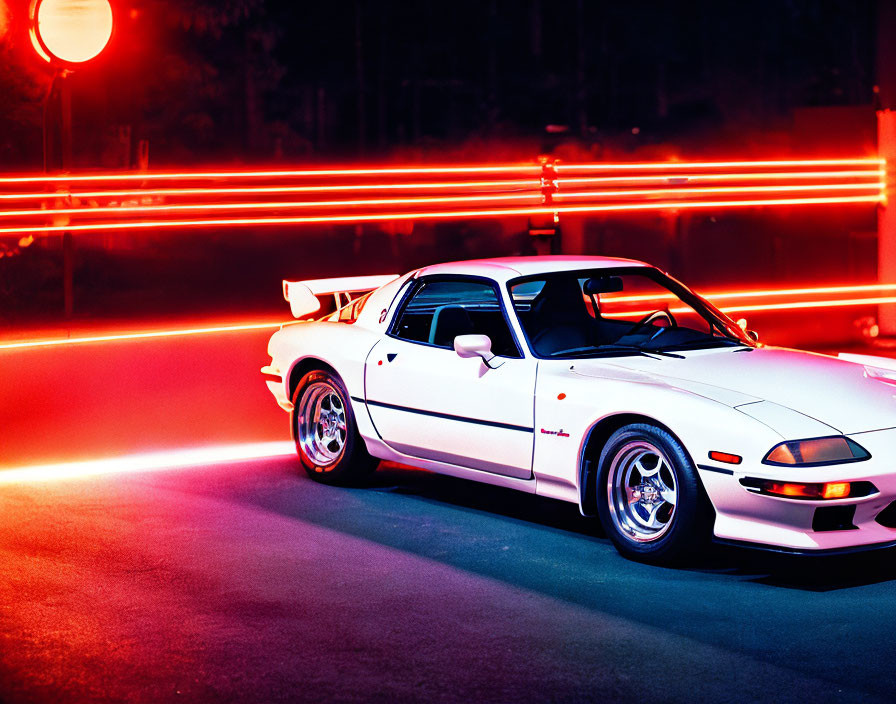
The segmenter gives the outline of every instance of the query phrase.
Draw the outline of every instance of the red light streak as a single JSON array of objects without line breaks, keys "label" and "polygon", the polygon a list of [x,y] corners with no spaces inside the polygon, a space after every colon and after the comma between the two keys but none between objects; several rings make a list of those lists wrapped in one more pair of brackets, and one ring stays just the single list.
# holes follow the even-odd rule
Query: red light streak
[{"label": "red light streak", "polygon": [[18,349],[86,344],[93,343],[132,340],[141,340],[162,338],[248,331],[277,328],[286,323],[281,321],[271,322],[208,326],[163,330],[144,331],[55,339],[14,341],[0,342],[0,350]]},{"label": "red light streak", "polygon": [[0,200],[46,200],[71,197],[86,198],[99,198],[155,196],[234,195],[331,192],[386,190],[454,190],[462,188],[478,189],[487,188],[540,189],[541,181],[523,180],[505,180],[503,181],[464,181],[427,183],[361,184],[316,186],[224,187],[189,188],[131,189],[84,191],[68,190],[60,192],[26,193],[10,193],[0,194]]},{"label": "red light streak", "polygon": [[372,199],[333,201],[309,201],[190,204],[136,206],[116,206],[0,211],[0,217],[56,215],[90,215],[102,213],[160,213],[190,211],[236,210],[315,208],[399,205],[423,205],[436,203],[497,202],[516,200],[541,200],[541,194],[537,192],[524,194],[465,196],[451,196],[420,198]]},{"label": "red light streak", "polygon": [[851,285],[768,290],[764,290],[745,292],[734,292],[705,294],[705,297],[715,300],[738,298],[753,298],[792,295],[819,295],[829,293],[835,294],[840,293],[875,292],[890,290],[896,290],[896,284],[865,284],[861,285]]},{"label": "red light streak", "polygon": [[123,172],[107,174],[70,175],[36,175],[9,177],[0,177],[0,183],[12,184],[25,183],[33,183],[125,181],[170,180],[176,179],[189,180],[230,178],[235,179],[317,177],[449,174],[498,173],[514,172],[540,174],[542,168],[537,165],[508,164],[504,165],[485,166],[479,165],[443,167],[414,167],[296,170],[222,171],[134,172]]},{"label": "red light streak", "polygon": [[[896,296],[883,297],[808,301],[789,301],[771,304],[756,304],[720,307],[717,308],[725,314],[747,312],[766,312],[823,308],[850,307],[864,305],[875,305],[896,303]],[[656,311],[654,310],[643,310],[601,313],[605,317],[613,317],[618,318],[630,316],[642,317]],[[693,310],[689,307],[683,307],[679,306],[668,309],[672,314],[687,313]]]},{"label": "red light streak", "polygon": [[[541,193],[507,194],[451,196],[380,199],[367,199],[332,201],[305,201],[155,205],[84,207],[0,211],[0,218],[64,215],[125,214],[132,213],[158,213],[247,210],[283,210],[305,208],[353,207],[399,205],[419,205],[473,202],[502,202],[518,200],[541,200]],[[692,188],[557,193],[553,194],[555,198],[575,199],[625,197],[635,196],[678,195],[732,193],[864,190],[879,190],[884,184],[835,184],[823,185],[810,185]]]},{"label": "red light streak", "polygon": [[[434,167],[419,167],[411,166],[399,167],[291,170],[242,170],[147,172],[126,172],[78,175],[68,174],[0,177],[0,183],[11,184],[77,182],[219,179],[223,178],[240,179],[271,178],[372,176],[400,175],[510,173],[530,173],[540,175],[543,167],[535,164],[504,164],[500,165],[462,165]],[[885,166],[885,160],[877,158],[852,159],[778,160],[750,161],[682,162],[676,162],[559,164],[552,165],[555,172],[636,170],[668,169],[674,172],[683,169],[760,168],[781,168],[839,166]]]},{"label": "red light streak", "polygon": [[759,180],[785,180],[843,178],[885,178],[886,174],[884,170],[877,168],[873,170],[789,172],[761,172],[689,174],[672,174],[625,176],[582,177],[570,178],[556,178],[556,183],[561,187],[565,184],[577,184],[630,182],[665,183],[669,181],[684,182]]},{"label": "red light streak", "polygon": [[[773,297],[793,295],[813,295],[870,292],[879,292],[891,290],[896,290],[896,284],[864,284],[860,285],[850,285],[777,289],[731,292],[700,293],[704,298],[714,301],[728,299]],[[659,295],[644,294],[644,295],[602,297],[602,299],[614,302],[634,302],[675,298],[673,294]]]},{"label": "red light streak", "polygon": [[[145,188],[77,191],[73,189],[55,192],[25,193],[0,193],[0,200],[48,200],[72,197],[85,198],[132,198],[144,196],[182,196],[270,194],[391,190],[444,190],[492,188],[499,189],[539,189],[542,182],[534,180],[499,180],[491,181],[410,182],[381,184],[371,183],[332,185],[291,186],[164,188]],[[753,173],[693,174],[680,174],[567,178],[556,179],[555,183],[562,189],[565,184],[627,183],[654,183],[665,184],[670,181],[683,185],[691,182],[745,180],[782,180],[844,178],[885,178],[885,171],[876,169],[863,171],[780,172]]]},{"label": "red light streak", "polygon": [[685,197],[691,194],[750,193],[764,193],[810,191],[872,190],[879,190],[885,187],[884,183],[858,184],[818,184],[796,185],[706,187],[692,188],[687,187],[671,188],[657,188],[617,191],[594,191],[586,192],[578,191],[553,193],[553,198],[625,197],[635,195],[651,196],[656,195],[679,195]]},{"label": "red light streak", "polygon": [[855,196],[708,201],[663,201],[644,203],[544,207],[431,212],[404,212],[354,215],[306,216],[147,221],[17,227],[0,228],[0,234],[22,234],[48,232],[74,232],[211,227],[230,227],[272,225],[287,225],[333,223],[349,223],[460,218],[482,218],[535,215],[550,215],[562,213],[617,212],[770,206],[785,205],[805,205],[879,203],[883,201],[880,194],[871,196]]},{"label": "red light streak", "polygon": [[657,169],[668,168],[673,170],[691,168],[697,169],[726,168],[756,168],[775,167],[784,168],[788,167],[817,166],[885,166],[886,160],[878,158],[862,158],[858,159],[787,160],[745,161],[693,162],[657,162],[604,164],[600,163],[580,164],[556,164],[554,168],[556,172],[567,171]]},{"label": "red light streak", "polygon": [[295,444],[288,441],[276,441],[181,449],[82,461],[26,466],[0,467],[0,484],[78,479],[111,474],[125,474],[200,466],[228,462],[264,459],[295,455]]},{"label": "red light streak", "polygon": [[836,307],[846,307],[862,305],[874,305],[896,303],[896,296],[883,297],[811,301],[794,301],[771,304],[764,304],[733,306],[718,308],[725,313],[771,311]]},{"label": "red light streak", "polygon": [[[193,327],[116,333],[66,338],[0,342],[0,350],[36,348],[134,340],[143,340],[183,336],[218,334],[277,328],[285,324],[299,324],[298,320],[284,321],[271,321],[225,325],[199,325]],[[834,286],[723,292],[703,294],[705,298],[714,301],[726,299],[747,299],[769,297],[882,292],[896,290],[896,284],[863,284]],[[741,310],[785,310],[804,307],[836,307],[866,304],[871,305],[896,301],[895,295],[867,298],[838,299],[814,301],[788,301],[769,307],[758,304],[754,306],[721,308],[726,312],[737,312]],[[637,295],[608,298],[615,303],[675,298],[670,295]],[[626,312],[621,315],[631,315]]]}]

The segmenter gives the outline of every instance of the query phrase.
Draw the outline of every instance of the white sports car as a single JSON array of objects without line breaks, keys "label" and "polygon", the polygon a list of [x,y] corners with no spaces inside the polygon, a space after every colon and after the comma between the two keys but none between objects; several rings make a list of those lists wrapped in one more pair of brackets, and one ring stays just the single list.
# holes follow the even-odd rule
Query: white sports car
[{"label": "white sports car", "polygon": [[[319,317],[285,325],[269,340],[270,365],[261,369],[279,405],[290,412],[299,458],[311,477],[332,484],[358,482],[383,459],[576,503],[584,515],[598,515],[609,537],[624,556],[666,563],[694,550],[709,539],[797,552],[830,552],[896,545],[896,360],[854,356],[845,359],[765,346],[697,294],[657,269],[642,262],[610,258],[553,256],[508,258],[439,264],[398,276],[284,282],[284,293],[296,318]],[[320,317],[324,303],[335,310]]]}]

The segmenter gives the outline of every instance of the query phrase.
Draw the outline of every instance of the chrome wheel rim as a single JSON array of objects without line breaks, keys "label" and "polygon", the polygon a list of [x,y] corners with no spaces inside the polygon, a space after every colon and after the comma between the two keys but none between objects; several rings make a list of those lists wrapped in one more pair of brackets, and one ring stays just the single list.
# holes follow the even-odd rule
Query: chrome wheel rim
[{"label": "chrome wheel rim", "polygon": [[658,447],[647,441],[638,440],[628,443],[618,451],[613,459],[609,470],[607,488],[610,512],[614,525],[622,536],[636,543],[647,543],[659,540],[667,533],[674,521],[678,494],[678,480],[673,465]]},{"label": "chrome wheel rim", "polygon": [[339,391],[328,382],[314,382],[304,391],[298,410],[298,438],[302,451],[316,465],[325,470],[333,466],[341,457],[344,451],[347,435],[345,404]]}]

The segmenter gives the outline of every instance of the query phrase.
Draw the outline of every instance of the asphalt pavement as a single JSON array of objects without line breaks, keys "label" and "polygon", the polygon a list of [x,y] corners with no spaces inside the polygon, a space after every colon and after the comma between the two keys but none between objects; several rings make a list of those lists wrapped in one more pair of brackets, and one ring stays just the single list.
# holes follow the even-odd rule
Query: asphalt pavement
[{"label": "asphalt pavement", "polygon": [[[893,701],[896,688],[896,553],[886,552],[826,559],[787,558],[729,549],[716,551],[687,569],[663,569],[626,561],[615,552],[594,521],[580,517],[572,505],[395,466],[383,469],[367,488],[337,489],[309,481],[293,457],[134,473],[134,463],[121,459],[121,472],[51,481],[0,481],[0,702],[600,702]],[[0,351],[0,471],[55,462],[140,456],[152,452],[288,440],[287,416],[276,407],[258,375],[270,330],[191,337],[111,342]]]},{"label": "asphalt pavement", "polygon": [[0,698],[5,702],[616,702],[748,701],[805,702],[893,701],[896,679],[893,633],[896,622],[896,557],[890,552],[811,560],[720,549],[687,569],[664,569],[620,558],[592,520],[581,518],[573,505],[394,466],[381,469],[370,487],[345,489],[322,486],[305,477],[292,458],[0,486]]}]

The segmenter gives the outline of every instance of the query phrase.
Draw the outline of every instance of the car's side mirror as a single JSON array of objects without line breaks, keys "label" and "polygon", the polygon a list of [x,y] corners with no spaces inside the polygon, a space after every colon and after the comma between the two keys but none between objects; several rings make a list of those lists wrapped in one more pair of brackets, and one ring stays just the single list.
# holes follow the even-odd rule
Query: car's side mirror
[{"label": "car's side mirror", "polygon": [[747,336],[755,342],[759,340],[759,334],[754,330],[747,329],[748,324],[746,318],[741,318],[736,321],[739,327],[745,332]]},{"label": "car's side mirror", "polygon": [[454,337],[454,348],[459,357],[465,358],[480,357],[487,366],[493,369],[501,365],[494,362],[495,356],[491,351],[491,340],[487,335],[481,334],[467,334]]}]

